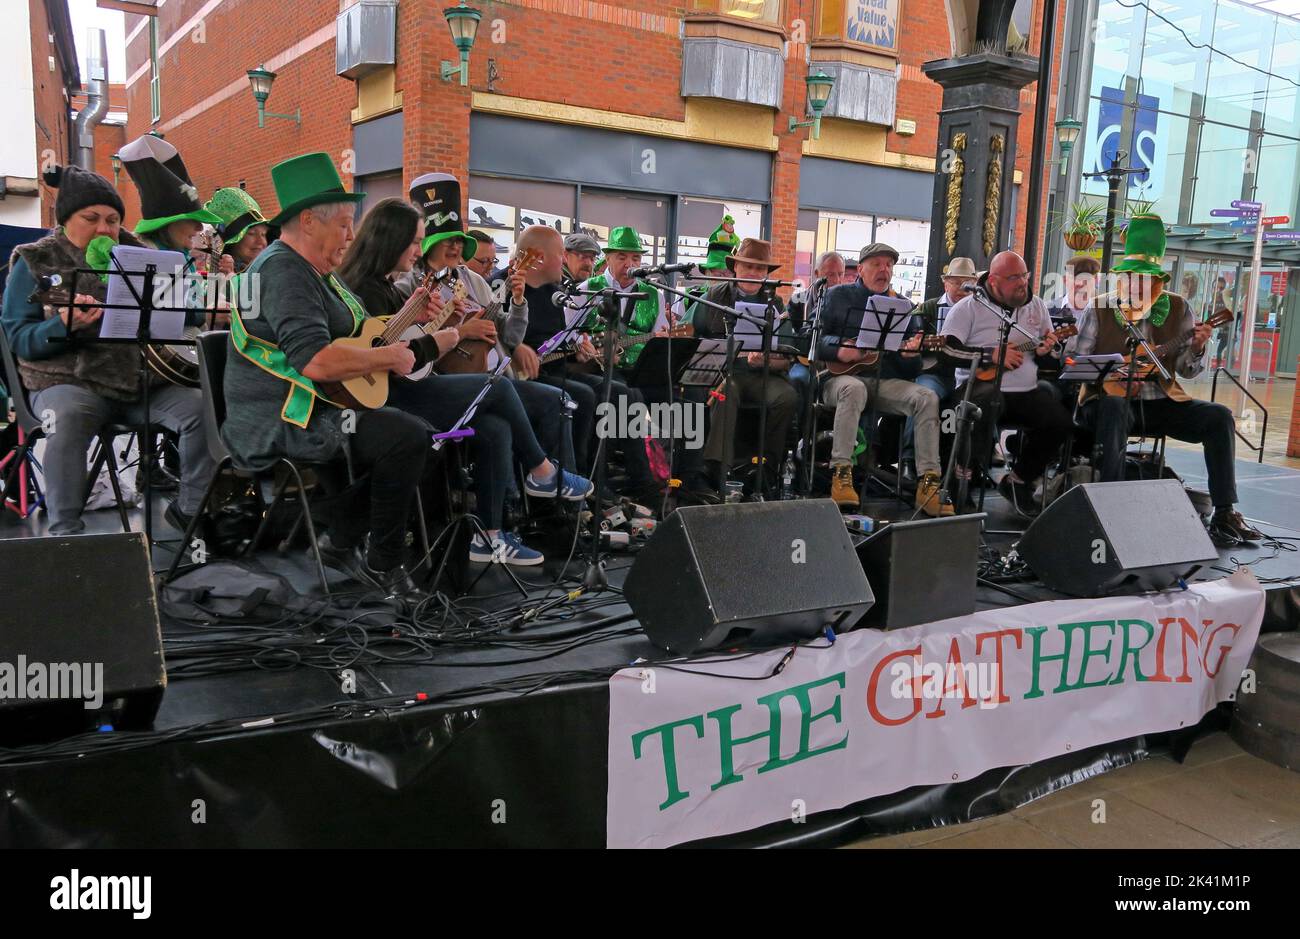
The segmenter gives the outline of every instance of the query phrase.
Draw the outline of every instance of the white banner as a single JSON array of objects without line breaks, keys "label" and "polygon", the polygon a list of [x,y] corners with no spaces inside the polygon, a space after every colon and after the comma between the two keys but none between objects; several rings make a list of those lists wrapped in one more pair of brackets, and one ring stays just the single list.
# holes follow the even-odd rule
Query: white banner
[{"label": "white banner", "polygon": [[973,778],[988,769],[1022,764],[1137,735],[1192,726],[1217,703],[1233,697],[1258,635],[1264,609],[1264,591],[1249,572],[1231,578],[1150,596],[1047,602],[995,610],[893,632],[855,630],[826,645],[704,661],[623,669],[611,678],[607,838],[610,847],[658,847],[747,830],[784,819],[798,825],[808,815],[907,788]]}]

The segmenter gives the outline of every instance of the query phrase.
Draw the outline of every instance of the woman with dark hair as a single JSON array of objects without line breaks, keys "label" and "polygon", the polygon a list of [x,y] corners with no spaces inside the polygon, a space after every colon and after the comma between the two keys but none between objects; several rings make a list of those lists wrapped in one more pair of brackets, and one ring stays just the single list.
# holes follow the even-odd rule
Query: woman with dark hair
[{"label": "woman with dark hair", "polygon": [[[470,545],[470,561],[529,566],[544,562],[542,554],[524,545],[517,534],[501,531],[504,505],[514,458],[530,469],[524,482],[528,496],[582,501],[594,488],[588,480],[564,470],[547,456],[537,438],[512,383],[498,379],[477,409],[470,426],[475,432],[470,444],[477,467],[474,477],[478,512],[489,539],[475,536]],[[409,272],[419,258],[422,233],[420,212],[407,202],[390,198],[377,203],[367,214],[337,273],[360,299],[371,317],[396,314],[405,301],[393,286],[393,278]],[[488,379],[482,374],[432,375],[420,381],[394,381],[390,389],[390,403],[441,428],[449,427],[462,416]],[[481,319],[440,330],[417,341],[426,351],[425,360],[435,360],[465,338],[495,342],[495,327]],[[437,291],[429,295],[423,318],[426,322],[441,313],[444,304]]]}]

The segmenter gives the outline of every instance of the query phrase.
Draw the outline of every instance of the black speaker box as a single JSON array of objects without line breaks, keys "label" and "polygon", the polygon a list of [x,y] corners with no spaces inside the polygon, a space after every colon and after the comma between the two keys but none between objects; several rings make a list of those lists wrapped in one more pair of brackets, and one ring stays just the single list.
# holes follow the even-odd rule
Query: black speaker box
[{"label": "black speaker box", "polygon": [[857,546],[857,554],[869,580],[876,603],[858,625],[895,629],[969,614],[974,611],[981,531],[986,514],[973,514],[949,517],[892,523],[869,536]]},{"label": "black speaker box", "polygon": [[874,599],[837,506],[829,500],[681,507],[663,522],[639,554],[624,584],[624,595],[648,636],[659,647],[672,653],[687,654],[749,639],[765,644],[820,635],[826,627],[852,626],[871,605]]},{"label": "black speaker box", "polygon": [[166,684],[158,611],[149,553],[143,533],[131,533],[0,540],[0,592],[4,620],[0,635],[0,745],[8,746],[58,738],[109,723],[120,729],[148,728],[156,713]]},{"label": "black speaker box", "polygon": [[1017,550],[1040,580],[1052,590],[1078,597],[1092,597],[1164,589],[1190,577],[1204,565],[1218,560],[1218,553],[1181,484],[1174,479],[1081,484],[1070,489],[1035,519],[1020,541]]}]

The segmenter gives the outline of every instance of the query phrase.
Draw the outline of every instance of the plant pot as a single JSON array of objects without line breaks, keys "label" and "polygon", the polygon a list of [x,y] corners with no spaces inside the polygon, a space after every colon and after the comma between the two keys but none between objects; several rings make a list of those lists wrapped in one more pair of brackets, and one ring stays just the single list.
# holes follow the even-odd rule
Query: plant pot
[{"label": "plant pot", "polygon": [[1096,243],[1099,238],[1095,233],[1087,230],[1076,230],[1065,233],[1064,238],[1065,244],[1071,249],[1078,252],[1090,250]]}]

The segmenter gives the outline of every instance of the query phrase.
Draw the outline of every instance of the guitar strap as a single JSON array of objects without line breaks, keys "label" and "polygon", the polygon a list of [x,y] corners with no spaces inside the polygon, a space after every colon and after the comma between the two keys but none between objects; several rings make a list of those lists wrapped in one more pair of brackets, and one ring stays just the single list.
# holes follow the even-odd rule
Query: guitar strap
[{"label": "guitar strap", "polygon": [[[232,297],[230,312],[231,327],[230,332],[232,345],[238,353],[251,363],[290,385],[281,412],[281,419],[301,428],[307,428],[317,398],[335,406],[339,406],[324,396],[312,381],[290,366],[282,350],[275,344],[249,335]],[[365,310],[357,299],[331,272],[326,278],[328,284],[346,305],[354,320],[353,329],[349,335],[355,336],[366,318]]]}]

